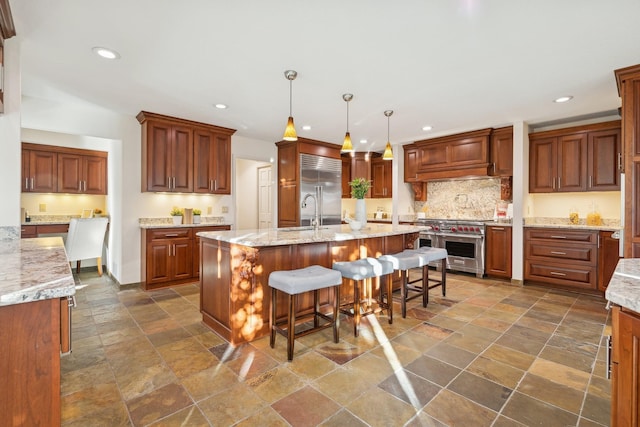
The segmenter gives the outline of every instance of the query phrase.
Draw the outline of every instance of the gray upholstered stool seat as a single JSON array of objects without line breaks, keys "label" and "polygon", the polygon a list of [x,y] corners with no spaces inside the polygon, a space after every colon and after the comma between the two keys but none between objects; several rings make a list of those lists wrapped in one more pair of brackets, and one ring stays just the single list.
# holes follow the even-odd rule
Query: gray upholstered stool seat
[{"label": "gray upholstered stool seat", "polygon": [[332,269],[339,271],[343,277],[352,280],[354,284],[354,291],[353,306],[342,308],[342,312],[354,318],[354,336],[358,337],[360,320],[361,316],[373,313],[373,310],[365,310],[361,314],[361,283],[369,279],[376,278],[385,277],[386,287],[387,303],[384,302],[384,293],[381,286],[378,304],[381,308],[386,308],[388,313],[389,323],[392,323],[393,317],[391,292],[392,290],[392,282],[388,275],[394,272],[393,264],[389,261],[382,260],[370,257],[359,259],[360,260],[335,262]]},{"label": "gray upholstered stool seat", "polygon": [[[274,271],[269,276],[269,284],[271,288],[270,331],[270,345],[273,349],[277,332],[287,336],[287,353],[289,362],[293,359],[293,351],[295,338],[332,326],[333,330],[334,342],[339,343],[339,302],[340,287],[342,283],[342,274],[338,271],[317,265],[312,265],[301,269],[282,271]],[[296,298],[299,293],[314,292],[314,312],[297,320],[301,320],[312,317],[314,322],[313,327],[296,333],[295,327],[296,321]],[[320,312],[320,308],[318,296],[318,290],[330,287],[334,289],[333,313],[332,317]],[[287,321],[277,321],[277,294],[278,290],[288,295]],[[287,329],[281,328],[286,323]],[[321,324],[320,319],[327,321]]]},{"label": "gray upholstered stool seat", "polygon": [[[399,253],[381,256],[379,259],[392,262],[395,270],[400,271],[401,275],[401,309],[402,317],[406,318],[406,302],[418,296],[416,295],[409,297],[408,294],[408,271],[413,268],[418,268],[429,264],[426,256],[416,251],[405,250],[405,251]],[[427,302],[426,291],[421,291],[423,298],[423,307],[426,307]]]},{"label": "gray upholstered stool seat", "polygon": [[[428,303],[428,290],[440,286],[442,290],[442,295],[446,297],[446,279],[447,261],[448,253],[446,249],[442,248],[420,247],[419,249],[407,250],[403,252],[417,255],[421,259],[422,277],[410,281],[408,280],[406,285],[407,289],[412,291],[421,292],[423,296],[423,305],[425,308]],[[429,263],[440,261],[440,266],[441,276],[440,280],[433,279],[429,277]],[[420,286],[414,284],[419,282],[421,282]],[[432,284],[428,285],[430,281]]]}]

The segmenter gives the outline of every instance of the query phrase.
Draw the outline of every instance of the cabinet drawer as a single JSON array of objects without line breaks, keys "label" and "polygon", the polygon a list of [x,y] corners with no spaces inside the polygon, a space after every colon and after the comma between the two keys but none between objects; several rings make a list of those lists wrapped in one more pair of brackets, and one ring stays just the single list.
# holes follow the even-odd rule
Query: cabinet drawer
[{"label": "cabinet drawer", "polygon": [[24,238],[28,238],[37,237],[37,226],[22,226],[21,229],[21,237]]},{"label": "cabinet drawer", "polygon": [[591,245],[568,245],[550,244],[535,242],[529,242],[527,246],[527,257],[551,258],[555,260],[559,260],[572,262],[575,261],[587,263],[594,266],[597,264],[596,247]]},{"label": "cabinet drawer", "polygon": [[540,239],[564,242],[578,242],[596,244],[597,242],[597,232],[581,230],[551,229],[543,229],[531,228],[525,230],[525,236],[528,240],[535,239]]},{"label": "cabinet drawer", "polygon": [[68,232],[69,225],[67,224],[54,224],[50,225],[38,225],[37,228],[37,233],[40,234],[66,233]]},{"label": "cabinet drawer", "polygon": [[170,229],[157,229],[147,230],[147,241],[154,240],[164,239],[187,238],[191,238],[191,228],[172,228]]},{"label": "cabinet drawer", "polygon": [[576,288],[594,290],[596,289],[597,277],[595,266],[565,265],[557,265],[550,262],[548,263],[527,260],[525,264],[525,279],[566,286]]}]

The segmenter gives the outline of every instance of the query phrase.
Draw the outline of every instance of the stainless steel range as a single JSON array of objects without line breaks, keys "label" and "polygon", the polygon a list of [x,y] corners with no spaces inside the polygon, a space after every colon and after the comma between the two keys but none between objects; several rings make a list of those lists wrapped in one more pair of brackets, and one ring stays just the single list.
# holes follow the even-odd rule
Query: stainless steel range
[{"label": "stainless steel range", "polygon": [[415,224],[431,226],[431,230],[420,232],[419,245],[434,247],[445,248],[448,254],[447,263],[447,268],[451,270],[473,273],[478,277],[483,277],[485,265],[484,261],[485,247],[485,221],[437,219],[419,219]]}]

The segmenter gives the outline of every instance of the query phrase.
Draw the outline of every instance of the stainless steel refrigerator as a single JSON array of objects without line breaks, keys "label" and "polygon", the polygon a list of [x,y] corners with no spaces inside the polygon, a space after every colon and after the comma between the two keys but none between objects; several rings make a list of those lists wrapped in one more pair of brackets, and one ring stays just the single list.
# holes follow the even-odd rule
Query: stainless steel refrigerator
[{"label": "stainless steel refrigerator", "polygon": [[[302,226],[311,225],[316,213],[316,202],[318,210],[320,225],[341,224],[342,170],[342,164],[341,160],[314,155],[300,154],[300,217]],[[306,200],[306,208],[302,206]]]}]

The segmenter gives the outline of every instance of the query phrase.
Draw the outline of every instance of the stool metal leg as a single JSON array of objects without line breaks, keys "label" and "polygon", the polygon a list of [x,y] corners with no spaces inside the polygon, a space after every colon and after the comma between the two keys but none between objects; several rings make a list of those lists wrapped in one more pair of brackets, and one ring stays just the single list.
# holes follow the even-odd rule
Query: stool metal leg
[{"label": "stool metal leg", "polygon": [[271,296],[269,317],[270,333],[270,348],[274,348],[275,344],[276,332],[276,324],[275,326],[276,318],[276,304],[277,290],[274,288],[272,288]]},{"label": "stool metal leg", "polygon": [[314,290],[313,292],[314,296],[314,328],[318,328],[319,324],[319,318],[316,314],[320,312],[320,306],[318,296],[318,290]]},{"label": "stool metal leg", "polygon": [[407,288],[408,282],[408,275],[406,270],[401,270],[401,312],[402,318],[406,318],[406,308],[408,292]]},{"label": "stool metal leg", "polygon": [[392,293],[393,281],[390,273],[384,279],[386,283],[387,287],[387,308],[389,320],[388,319],[389,324],[393,324],[393,302]]},{"label": "stool metal leg", "polygon": [[354,336],[357,337],[359,336],[360,312],[360,291],[359,280],[354,280]]},{"label": "stool metal leg", "polygon": [[333,327],[333,334],[334,342],[338,344],[339,340],[340,308],[339,310],[340,302],[340,285],[336,285],[338,286],[334,286],[334,299],[333,314],[334,318]]},{"label": "stool metal leg", "polygon": [[289,294],[288,297],[288,315],[287,348],[288,359],[290,362],[293,358],[293,354],[295,335],[295,308],[296,296]]},{"label": "stool metal leg", "polygon": [[442,276],[441,280],[442,294],[444,296],[446,296],[446,259],[444,259],[440,262],[442,262]]}]

